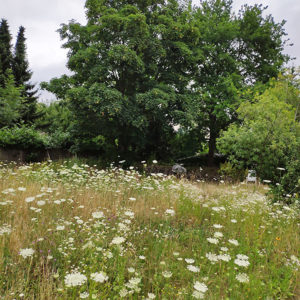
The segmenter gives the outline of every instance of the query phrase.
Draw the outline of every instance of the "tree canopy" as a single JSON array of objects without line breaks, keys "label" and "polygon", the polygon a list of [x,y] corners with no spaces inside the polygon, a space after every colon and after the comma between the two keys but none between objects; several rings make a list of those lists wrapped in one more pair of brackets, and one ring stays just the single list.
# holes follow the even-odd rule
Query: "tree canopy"
[{"label": "tree canopy", "polygon": [[3,88],[5,83],[5,79],[8,75],[6,71],[11,70],[12,66],[13,56],[12,58],[11,41],[12,37],[9,31],[9,26],[7,20],[3,19],[2,18],[0,25],[0,84],[1,84]]},{"label": "tree canopy", "polygon": [[[30,81],[32,73],[29,69],[29,64],[27,60],[25,31],[24,27],[20,26],[16,41],[14,52],[11,48],[11,36],[7,20],[2,19],[0,26],[0,72],[1,98],[0,106],[2,107],[1,115],[3,115],[1,122],[1,126],[12,126],[12,120],[14,124],[22,122],[26,124],[32,124],[35,119],[39,117],[36,110],[37,106],[37,98],[35,95],[38,90],[34,90],[34,86]],[[14,112],[13,114],[7,111]]]},{"label": "tree canopy", "polygon": [[[271,16],[263,16],[264,8],[258,5],[242,7],[238,15],[233,12],[231,0],[211,0],[201,1],[200,7],[192,6],[191,2],[156,0],[143,1],[131,0],[123,1],[87,0],[85,5],[88,24],[82,25],[74,21],[62,25],[58,32],[64,41],[63,47],[69,50],[67,66],[74,74],[53,79],[42,86],[65,101],[73,113],[75,121],[73,131],[78,150],[95,148],[98,153],[114,154],[144,158],[151,156],[158,158],[167,158],[170,153],[170,148],[175,137],[174,125],[180,125],[186,132],[198,130],[198,138],[209,137],[209,153],[212,158],[216,147],[216,139],[221,131],[236,119],[236,109],[243,100],[242,93],[245,89],[259,83],[266,83],[271,77],[276,77],[287,58],[282,52],[285,42],[284,22],[276,23]],[[82,149],[82,141],[88,141]]]}]

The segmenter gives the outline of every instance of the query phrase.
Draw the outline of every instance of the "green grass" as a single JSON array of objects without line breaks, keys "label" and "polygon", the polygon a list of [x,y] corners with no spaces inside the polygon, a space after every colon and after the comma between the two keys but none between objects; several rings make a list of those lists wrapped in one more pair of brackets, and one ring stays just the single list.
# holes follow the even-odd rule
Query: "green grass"
[{"label": "green grass", "polygon": [[[299,283],[299,208],[270,203],[264,194],[267,187],[241,184],[235,185],[223,184],[193,183],[168,177],[161,174],[144,177],[134,170],[126,171],[115,168],[103,171],[84,165],[75,165],[68,162],[34,164],[18,167],[2,165],[0,172],[0,299],[62,299],[121,299],[148,299],[155,295],[156,299],[296,299],[300,298]],[[73,282],[74,286],[68,286],[68,275],[76,272],[84,276],[82,282]],[[21,249],[34,249],[34,254],[24,258],[20,253]],[[92,274],[102,272],[103,282],[94,281]],[[239,282],[236,276],[243,272],[248,282]],[[119,245],[111,243],[116,236],[122,238]],[[103,217],[96,219],[93,212],[103,212]],[[245,255],[249,258],[236,261],[238,255]],[[31,202],[26,202],[27,197],[34,197]],[[246,266],[237,265],[246,261]]]}]

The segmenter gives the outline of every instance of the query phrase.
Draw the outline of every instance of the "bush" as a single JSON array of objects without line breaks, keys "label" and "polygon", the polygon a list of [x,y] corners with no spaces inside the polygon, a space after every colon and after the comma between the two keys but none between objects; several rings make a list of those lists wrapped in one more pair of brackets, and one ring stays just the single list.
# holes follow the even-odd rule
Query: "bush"
[{"label": "bush", "polygon": [[[234,124],[230,125],[227,131],[223,132],[218,141],[218,149],[227,156],[229,161],[235,168],[242,169],[250,168],[255,170],[260,179],[265,180],[270,180],[272,188],[276,199],[289,195],[295,198],[297,194],[297,187],[300,174],[299,168],[300,138],[300,123],[295,119],[296,111],[294,107],[286,103],[280,92],[276,89],[272,87],[259,97],[255,99],[253,103],[247,102],[242,104],[237,111],[241,123],[240,125]],[[286,172],[282,177],[279,171],[284,168]],[[291,203],[291,200],[286,201]]]},{"label": "bush", "polygon": [[45,135],[37,131],[32,127],[28,127],[23,125],[19,127],[16,126],[11,128],[3,127],[0,131],[0,147],[6,149],[10,149],[31,150],[31,151],[36,150],[43,150],[45,147]]},{"label": "bush", "polygon": [[46,149],[62,149],[66,150],[70,148],[73,143],[71,139],[71,134],[68,132],[64,132],[58,129],[52,133],[47,134],[43,137],[45,137],[44,142]]}]

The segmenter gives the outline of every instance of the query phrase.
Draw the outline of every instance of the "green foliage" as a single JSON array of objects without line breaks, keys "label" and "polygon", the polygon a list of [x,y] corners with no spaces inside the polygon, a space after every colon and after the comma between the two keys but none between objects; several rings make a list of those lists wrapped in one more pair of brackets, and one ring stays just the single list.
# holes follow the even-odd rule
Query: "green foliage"
[{"label": "green foliage", "polygon": [[[263,16],[265,8],[261,6],[243,6],[238,15],[233,12],[231,0],[205,0],[197,7],[193,7],[189,1],[163,0],[140,1],[136,0],[117,1],[99,0],[87,0],[85,4],[87,19],[86,26],[72,21],[68,24],[63,24],[59,30],[60,35],[68,52],[68,67],[74,74],[53,79],[48,83],[42,83],[43,87],[65,101],[72,114],[74,120],[70,130],[74,143],[74,151],[82,152],[91,150],[113,160],[117,154],[125,158],[146,159],[152,157],[169,160],[181,151],[188,153],[188,149],[184,149],[178,139],[193,141],[197,144],[189,148],[197,151],[209,135],[209,155],[212,160],[216,146],[216,139],[222,131],[237,119],[236,109],[244,99],[244,89],[266,83],[272,77],[276,77],[283,63],[290,58],[282,53],[285,42],[284,22],[275,23],[271,16]],[[180,125],[187,136],[176,136],[173,125]],[[103,143],[96,139],[100,136]],[[177,152],[174,146],[180,147]],[[188,136],[192,131],[193,137]]]},{"label": "green foliage", "polygon": [[241,104],[237,112],[241,121],[240,125],[234,124],[230,126],[228,130],[223,132],[221,137],[218,141],[218,146],[221,152],[227,155],[230,162],[244,168],[250,167],[256,170],[259,177],[266,180],[271,180],[273,185],[280,182],[280,175],[277,168],[284,168],[290,171],[290,176],[285,176],[281,184],[286,194],[292,192],[297,184],[299,169],[298,163],[292,164],[290,163],[299,157],[300,141],[300,123],[295,120],[295,110],[292,106],[285,102],[282,92],[280,81],[269,88],[260,96],[255,99],[253,103],[248,102]]},{"label": "green foliage", "polygon": [[72,119],[73,119],[71,111],[68,108],[62,101],[55,101],[47,105],[43,103],[38,103],[38,113],[42,115],[39,119],[36,120],[35,124],[37,128],[45,131],[51,133],[57,130],[67,131],[72,124]]},{"label": "green foliage", "polygon": [[7,149],[12,149],[29,150],[31,151],[44,149],[45,138],[42,134],[37,131],[32,127],[28,127],[24,125],[19,127],[16,126],[11,128],[5,128],[0,129],[0,147]]},{"label": "green foliage", "polygon": [[22,94],[23,98],[22,105],[20,111],[20,119],[27,124],[32,124],[34,120],[40,116],[37,112],[37,98],[35,95],[38,90],[34,90],[35,86],[29,82],[32,76],[32,73],[29,69],[29,64],[27,60],[26,53],[26,49],[25,40],[26,42],[25,33],[25,28],[22,26],[20,26],[18,34],[14,51],[12,67],[13,72],[16,86],[23,87]]},{"label": "green foliage", "polygon": [[194,129],[187,131],[185,130],[180,128],[177,133],[173,140],[172,140],[170,145],[171,149],[172,156],[175,160],[192,156],[202,151],[204,146],[199,143],[200,140],[204,140],[204,137],[200,136],[199,137],[200,131],[196,129]]},{"label": "green foliage", "polygon": [[284,196],[285,202],[289,203],[293,203],[296,199],[300,200],[300,158],[299,160],[300,146],[295,151],[294,155],[290,161],[286,164],[286,169],[282,170],[277,170],[278,174],[278,181],[275,185],[273,184],[271,188],[271,193],[274,197],[274,201],[281,201]]},{"label": "green foliage", "polygon": [[[79,151],[87,150],[100,151],[102,155],[110,157],[119,154],[123,157],[132,157],[144,159],[148,157],[165,158],[170,155],[170,142],[175,135],[172,125],[188,119],[189,111],[187,107],[191,92],[186,88],[191,76],[191,70],[194,64],[194,57],[198,57],[192,47],[199,34],[190,18],[188,8],[184,9],[175,1],[123,1],[119,2],[103,1],[86,1],[88,23],[84,26],[74,22],[62,25],[59,31],[62,39],[66,40],[64,47],[69,49],[68,66],[75,74],[51,80],[50,84],[43,83],[43,87],[54,93],[60,98],[66,100],[74,118],[73,137],[76,142],[75,148]],[[100,136],[105,142],[105,149],[98,143],[93,142]]]},{"label": "green foliage", "polygon": [[11,69],[12,67],[12,62],[11,41],[11,35],[9,31],[9,28],[7,20],[3,19],[2,18],[0,25],[0,84],[3,88],[5,84],[5,80],[7,76],[7,71]]},{"label": "green foliage", "polygon": [[8,71],[8,75],[4,82],[4,87],[0,86],[0,128],[6,126],[10,126],[14,125],[16,121],[20,119],[20,111],[23,99],[22,95],[22,89],[15,86],[14,78],[11,72]]},{"label": "green foliage", "polygon": [[36,128],[45,132],[46,134],[45,147],[48,149],[61,149],[68,150],[73,144],[74,146],[74,141],[72,140],[71,129],[73,122],[73,118],[70,110],[66,106],[63,102],[59,101],[54,101],[49,106],[39,102],[37,112],[42,116],[36,120],[35,123]]},{"label": "green foliage", "polygon": [[242,100],[241,93],[245,88],[258,82],[266,83],[271,77],[276,77],[281,67],[288,57],[282,54],[285,32],[283,28],[284,23],[275,23],[271,16],[263,17],[264,9],[260,6],[243,6],[238,15],[233,12],[231,0],[209,0],[201,2],[200,6],[193,15],[197,22],[197,28],[201,35],[196,46],[202,53],[202,59],[197,61],[197,69],[193,75],[194,83],[194,88],[200,96],[200,103],[199,116],[197,120],[199,129],[206,128],[209,135],[209,154],[212,159],[215,149],[215,143],[220,131],[226,129],[229,124],[236,120],[236,110]]},{"label": "green foliage", "polygon": [[13,72],[15,79],[16,85],[19,86],[30,80],[31,76],[31,74],[28,70],[29,66],[28,62],[26,58],[26,54],[25,37],[24,32],[25,34],[25,28],[22,26],[20,26],[15,46],[14,53],[14,58],[12,66],[13,66]]}]

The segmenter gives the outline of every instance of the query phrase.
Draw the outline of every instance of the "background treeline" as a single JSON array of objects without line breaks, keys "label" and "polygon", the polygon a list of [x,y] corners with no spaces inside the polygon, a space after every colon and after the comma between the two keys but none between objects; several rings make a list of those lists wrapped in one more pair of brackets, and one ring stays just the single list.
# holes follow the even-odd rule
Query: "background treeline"
[{"label": "background treeline", "polygon": [[[275,187],[292,197],[299,192],[300,165],[299,160],[299,78],[296,70],[283,70],[290,58],[282,53],[287,43],[284,21],[277,24],[270,15],[265,16],[262,5],[243,6],[238,13],[234,13],[231,0],[204,0],[196,8],[190,1],[140,0],[87,0],[85,4],[87,23],[83,25],[73,21],[61,25],[59,31],[64,47],[69,50],[67,65],[73,75],[53,79],[48,83],[41,83],[43,88],[55,94],[58,100],[49,106],[37,103],[25,55],[24,28],[20,27],[15,52],[11,54],[10,37],[6,20],[1,22],[1,106],[8,111],[1,120],[0,146],[7,147],[12,139],[23,134],[36,134],[36,140],[41,147],[66,149],[77,154],[98,156],[107,161],[126,160],[130,162],[155,159],[171,163],[182,157],[206,153],[208,162],[213,163],[216,151],[226,155],[228,162],[223,167],[223,173],[238,176],[247,168],[255,169],[262,179],[271,180]],[[286,176],[287,183],[280,182],[284,176],[283,171]]]}]

